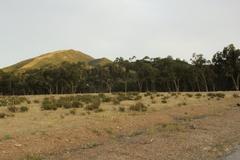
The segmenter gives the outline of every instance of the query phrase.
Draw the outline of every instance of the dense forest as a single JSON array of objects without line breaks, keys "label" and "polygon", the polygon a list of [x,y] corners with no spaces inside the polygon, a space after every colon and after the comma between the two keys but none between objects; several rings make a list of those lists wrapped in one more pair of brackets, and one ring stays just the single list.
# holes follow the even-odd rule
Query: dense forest
[{"label": "dense forest", "polygon": [[58,67],[48,67],[27,71],[23,73],[12,73],[0,71],[0,94],[7,95],[48,94],[86,93],[95,92],[120,92],[137,91],[141,92],[150,91],[173,92],[187,91],[191,92],[214,91],[239,90],[240,76],[240,49],[235,48],[232,44],[215,54],[211,60],[205,59],[202,54],[193,54],[190,63],[179,59],[174,59],[170,56],[163,58],[155,58],[145,57],[142,59],[137,59],[133,57],[129,59],[117,58],[114,62],[104,66],[90,67],[82,63],[73,64],[69,63],[64,63]]}]

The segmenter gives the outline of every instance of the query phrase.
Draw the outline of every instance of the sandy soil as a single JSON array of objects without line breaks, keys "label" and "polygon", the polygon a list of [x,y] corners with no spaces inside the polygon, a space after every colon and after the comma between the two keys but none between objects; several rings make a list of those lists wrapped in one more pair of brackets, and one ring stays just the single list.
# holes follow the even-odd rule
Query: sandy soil
[{"label": "sandy soil", "polygon": [[[114,105],[110,102],[100,104],[105,112],[97,113],[92,112],[89,114],[83,109],[78,109],[75,115],[69,114],[69,110],[63,109],[59,109],[56,111],[40,111],[40,104],[30,103],[30,112],[24,113],[16,113],[14,117],[8,117],[0,120],[0,160],[21,160],[28,157],[28,160],[35,158],[50,160],[110,160],[108,159],[121,160],[131,159],[138,160],[144,159],[151,160],[177,160],[181,159],[188,160],[216,160],[221,158],[232,152],[235,147],[240,143],[240,107],[236,105],[240,102],[240,98],[233,98],[233,92],[226,92],[225,98],[217,98],[211,99],[205,94],[199,98],[195,96],[189,97],[184,93],[177,96],[165,93],[160,96],[153,95],[154,101],[149,97],[143,97],[140,101],[148,106],[148,112],[131,112],[127,110],[123,113],[116,110],[117,107],[122,106],[127,108],[132,104],[137,103],[134,101],[124,101],[119,105]],[[26,97],[33,102],[36,99],[41,101],[44,96],[30,96]],[[166,103],[162,103],[162,96],[170,96]],[[7,112],[5,107],[0,107],[0,112]]]}]

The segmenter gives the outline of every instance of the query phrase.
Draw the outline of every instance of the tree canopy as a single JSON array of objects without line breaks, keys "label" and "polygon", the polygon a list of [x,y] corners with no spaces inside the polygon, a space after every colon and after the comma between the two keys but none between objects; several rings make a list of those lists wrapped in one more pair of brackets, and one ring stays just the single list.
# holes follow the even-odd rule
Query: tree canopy
[{"label": "tree canopy", "polygon": [[240,84],[240,50],[235,48],[233,44],[231,44],[215,54],[211,60],[207,60],[203,55],[194,53],[191,59],[191,63],[179,59],[175,59],[170,56],[163,58],[155,58],[145,57],[141,59],[136,59],[136,57],[125,59],[121,57],[117,58],[114,62],[103,66],[90,67],[82,63],[64,63],[58,67],[39,68],[22,73],[13,73],[0,71],[0,93],[4,95],[51,94],[83,93],[88,92],[105,92],[152,91],[175,92],[184,91],[207,91],[230,90],[239,90]]}]

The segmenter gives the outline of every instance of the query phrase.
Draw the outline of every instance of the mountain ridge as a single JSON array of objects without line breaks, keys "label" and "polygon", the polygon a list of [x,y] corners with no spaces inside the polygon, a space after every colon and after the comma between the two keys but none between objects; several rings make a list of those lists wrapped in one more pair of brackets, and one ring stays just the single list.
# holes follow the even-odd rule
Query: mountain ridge
[{"label": "mountain ridge", "polygon": [[39,69],[50,66],[60,66],[63,62],[74,63],[82,62],[86,64],[86,65],[95,66],[101,65],[99,66],[105,65],[111,63],[111,60],[108,59],[104,57],[102,58],[96,59],[91,56],[80,51],[75,50],[71,49],[67,49],[69,50],[61,50],[45,53],[35,57],[21,61],[15,64],[3,68],[1,69],[5,72],[23,72],[34,69]]}]

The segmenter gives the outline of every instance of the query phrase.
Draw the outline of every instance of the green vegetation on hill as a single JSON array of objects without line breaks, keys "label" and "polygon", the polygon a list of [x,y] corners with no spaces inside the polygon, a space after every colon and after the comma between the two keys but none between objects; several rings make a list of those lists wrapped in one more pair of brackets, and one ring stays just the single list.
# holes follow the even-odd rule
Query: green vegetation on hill
[{"label": "green vegetation on hill", "polygon": [[40,56],[27,60],[23,61],[11,66],[7,67],[2,70],[5,72],[24,72],[29,70],[45,68],[47,67],[54,66],[58,67],[59,66],[63,63],[65,62],[70,63],[76,63],[81,62],[92,65],[96,66],[97,65],[104,65],[110,63],[111,63],[111,61],[105,58],[101,59],[95,59],[92,57],[79,51],[73,50],[60,50],[62,51],[57,51],[44,54]]}]

